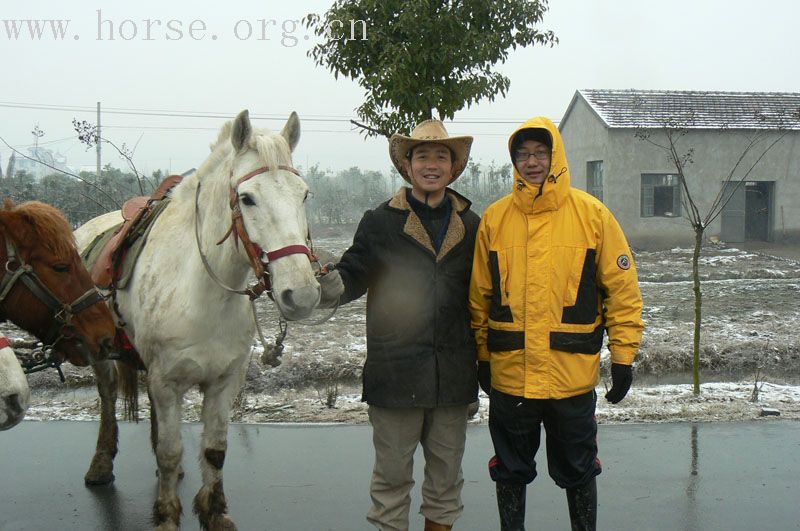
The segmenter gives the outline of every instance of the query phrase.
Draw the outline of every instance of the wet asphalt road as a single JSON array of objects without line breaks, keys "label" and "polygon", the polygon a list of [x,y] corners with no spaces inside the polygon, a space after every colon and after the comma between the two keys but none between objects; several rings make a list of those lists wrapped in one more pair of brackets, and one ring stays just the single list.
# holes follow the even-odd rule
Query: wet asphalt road
[{"label": "wet asphalt road", "polygon": [[[800,423],[773,420],[769,422],[600,426],[598,439],[604,470],[598,479],[599,501],[598,530],[800,530]],[[363,517],[369,505],[368,486],[372,463],[371,429],[367,426],[231,425],[224,481],[231,513],[241,530],[371,530]],[[121,425],[121,451],[116,460],[116,482],[111,486],[88,489],[82,483],[94,447],[97,424],[92,422],[24,422],[13,430],[0,433],[0,530],[102,530],[129,531],[150,529],[149,516],[156,492],[155,463],[149,449],[148,423]],[[491,448],[487,426],[470,426],[464,463],[464,512],[455,529],[467,531],[498,530],[493,487],[485,471]],[[547,475],[545,462],[540,458],[540,475],[528,491],[528,530],[569,530],[565,496]],[[184,508],[183,530],[199,529],[190,504],[200,482],[197,461],[200,426],[189,423],[183,426],[185,477],[179,490]],[[424,520],[418,514],[422,459],[418,452],[410,528],[422,530]]]}]

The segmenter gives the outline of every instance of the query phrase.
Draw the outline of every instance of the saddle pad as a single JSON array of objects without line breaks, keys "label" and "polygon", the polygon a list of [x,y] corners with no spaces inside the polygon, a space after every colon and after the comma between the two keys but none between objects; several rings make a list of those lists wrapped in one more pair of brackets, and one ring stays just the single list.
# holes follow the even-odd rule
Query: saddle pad
[{"label": "saddle pad", "polygon": [[95,264],[103,252],[103,250],[111,239],[117,234],[123,223],[122,222],[97,235],[87,247],[81,252],[81,257],[88,271],[92,271]]},{"label": "saddle pad", "polygon": [[[115,281],[112,282],[116,289],[125,289],[130,280],[137,260],[146,242],[154,221],[169,203],[169,199],[164,199],[153,206],[153,209],[136,224],[125,237],[125,241],[120,244],[121,261],[108,265],[113,269]],[[87,247],[81,256],[88,270],[92,271],[97,261],[104,253],[104,248],[113,239],[124,223],[120,223],[97,236]],[[103,289],[108,289],[110,286],[98,286]]]}]

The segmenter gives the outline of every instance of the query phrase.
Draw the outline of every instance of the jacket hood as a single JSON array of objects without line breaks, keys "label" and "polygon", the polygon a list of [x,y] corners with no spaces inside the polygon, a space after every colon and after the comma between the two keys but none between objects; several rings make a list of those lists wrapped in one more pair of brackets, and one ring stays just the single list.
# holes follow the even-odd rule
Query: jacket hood
[{"label": "jacket hood", "polygon": [[[515,205],[524,212],[530,214],[558,209],[568,195],[571,184],[570,173],[563,141],[558,129],[550,119],[543,117],[536,117],[528,120],[518,127],[509,138],[508,143],[509,154],[512,162],[514,180],[512,193]],[[541,185],[528,183],[518,172],[514,163],[511,147],[516,136],[521,132],[528,129],[542,129],[549,133],[552,140],[551,164],[548,176]]]}]

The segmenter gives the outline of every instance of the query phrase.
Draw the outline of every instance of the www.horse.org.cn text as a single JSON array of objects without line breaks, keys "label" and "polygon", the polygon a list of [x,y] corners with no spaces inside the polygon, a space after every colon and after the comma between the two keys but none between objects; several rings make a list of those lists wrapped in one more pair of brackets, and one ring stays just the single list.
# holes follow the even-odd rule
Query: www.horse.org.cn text
[{"label": "www.horse.org.cn text", "polygon": [[[98,8],[93,26],[81,25],[81,32],[75,28],[79,21],[72,19],[0,19],[0,40],[15,41],[50,41],[57,42],[90,38],[96,41],[112,42],[117,41],[215,41],[220,40],[273,42],[285,47],[295,47],[302,41],[310,41],[317,35],[316,28],[307,26],[301,19],[287,19],[264,18],[243,19],[227,22],[216,21],[209,23],[202,19],[191,20],[148,18],[137,19],[109,17]],[[368,40],[367,22],[360,20],[339,21],[333,19],[324,28],[319,37],[325,40]]]}]

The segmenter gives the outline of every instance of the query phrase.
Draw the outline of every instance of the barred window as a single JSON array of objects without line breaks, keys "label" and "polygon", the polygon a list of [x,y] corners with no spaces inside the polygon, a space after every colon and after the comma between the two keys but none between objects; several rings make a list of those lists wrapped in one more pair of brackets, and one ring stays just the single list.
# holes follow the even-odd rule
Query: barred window
[{"label": "barred window", "polygon": [[681,192],[678,175],[670,174],[641,174],[641,217],[679,217],[681,213]]},{"label": "barred window", "polygon": [[587,192],[589,193],[601,201],[603,201],[603,163],[602,159],[597,161],[591,161],[587,162]]}]

